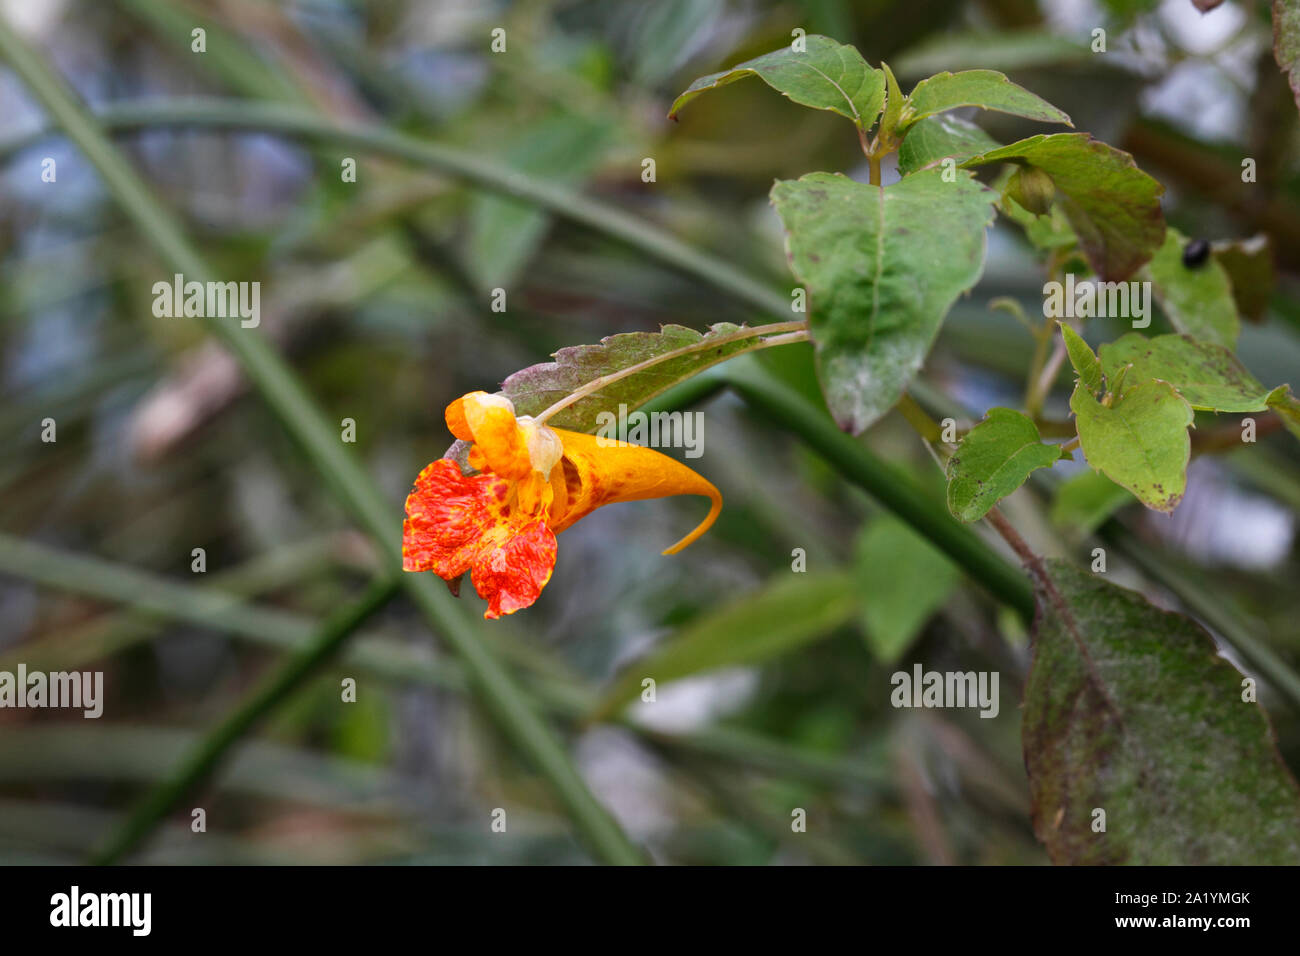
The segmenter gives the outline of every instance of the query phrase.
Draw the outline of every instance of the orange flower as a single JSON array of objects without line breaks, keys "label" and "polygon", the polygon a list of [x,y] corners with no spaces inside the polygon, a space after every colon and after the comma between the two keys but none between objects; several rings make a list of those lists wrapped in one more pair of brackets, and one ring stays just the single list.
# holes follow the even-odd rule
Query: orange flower
[{"label": "orange flower", "polygon": [[431,571],[451,582],[470,570],[477,593],[489,602],[484,618],[493,619],[533,604],[550,578],[556,559],[556,535],[605,504],[685,494],[708,496],[713,504],[702,524],[663,554],[679,552],[710,528],[722,508],[721,495],[712,484],[681,463],[648,448],[537,424],[528,416],[517,418],[508,398],[479,391],[462,396],[446,408],[446,422],[453,436],[472,443],[467,461],[479,474],[465,475],[453,460],[442,458],[422,469],[406,502],[403,544],[404,570]]}]

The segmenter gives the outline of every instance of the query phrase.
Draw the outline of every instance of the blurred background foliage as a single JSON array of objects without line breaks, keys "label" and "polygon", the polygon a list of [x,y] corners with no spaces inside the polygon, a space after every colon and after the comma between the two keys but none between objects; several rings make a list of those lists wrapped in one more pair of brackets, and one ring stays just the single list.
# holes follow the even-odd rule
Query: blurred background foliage
[{"label": "blurred background foliage", "polygon": [[[995,68],[1069,112],[1078,127],[1126,150],[1165,185],[1169,223],[1208,240],[1269,235],[1278,271],[1254,288],[1268,305],[1242,335],[1238,353],[1261,381],[1300,384],[1300,180],[1296,107],[1271,55],[1267,3],[1230,0],[1204,16],[1187,0],[809,0],[805,2],[333,0],[7,0],[0,11],[49,56],[94,110],[153,98],[217,97],[286,104],[335,121],[379,124],[607,201],[787,293],[792,284],[767,192],[772,180],[822,168],[863,175],[864,159],[840,118],[796,107],[755,82],[728,87],[667,122],[667,104],[693,78],[788,43],[794,27],[856,44],[870,63],[889,60],[905,86],[939,69]],[[658,554],[698,519],[697,499],[644,502],[604,510],[563,534],[554,578],[535,607],[479,632],[563,733],[591,788],[654,860],[677,863],[1045,863],[1029,825],[1017,706],[1028,660],[1024,625],[820,459],[725,391],[707,400],[702,470],[727,499],[719,525],[678,557]],[[125,220],[84,158],[61,137],[29,139],[44,116],[12,75],[0,72],[0,346],[0,668],[104,669],[106,714],[0,710],[0,858],[9,863],[79,861],[292,646],[365,587],[379,560],[225,354],[205,338],[203,322],[153,317],[151,285],[172,273]],[[224,278],[262,282],[262,327],[333,420],[355,419],[358,453],[392,501],[394,537],[413,476],[447,447],[443,406],[565,346],[661,325],[766,320],[751,308],[594,230],[448,177],[331,144],[304,146],[272,133],[157,128],[116,138]],[[500,737],[422,618],[399,597],[352,639],[347,655],[280,709],[134,859],[161,862],[571,863],[590,859],[545,785]],[[1283,434],[1192,462],[1187,500],[1170,519],[1127,505],[1104,530],[1114,580],[1252,636],[1292,667],[1299,665],[1296,448]],[[997,226],[983,282],[951,312],[920,389],[977,417],[992,404],[1018,404],[1034,341],[989,299],[1009,295],[1036,312],[1043,273],[1019,235]],[[1001,671],[1002,712],[893,710],[889,675],[917,660],[928,669]],[[1035,482],[1004,503],[1010,517],[1040,552],[1087,558],[1104,517]],[[678,633],[706,633],[714,648],[613,721],[584,719],[630,665]],[[941,475],[896,413],[863,440],[941,495]],[[1263,673],[1262,695],[1290,767],[1300,766],[1300,721]],[[763,353],[771,370],[813,395],[808,347]],[[1036,127],[987,113],[979,121],[1004,143]],[[188,806],[207,809],[208,833],[190,833]],[[357,703],[339,703],[341,677],[358,679]],[[494,807],[508,809],[508,834],[489,832]],[[1257,159],[1258,183],[1240,183],[1243,156]],[[490,311],[492,288],[508,289],[508,312]],[[489,52],[494,27],[507,29],[507,53]],[[808,833],[790,832],[794,807],[807,810]],[[57,185],[40,181],[45,156],[57,160]],[[1097,26],[1109,34],[1105,55],[1088,49]],[[190,51],[194,26],[207,29],[207,52]],[[341,182],[340,162],[357,159],[357,183]],[[807,574],[791,575],[793,549],[806,550]],[[192,549],[206,549],[207,573],[191,573]],[[43,418],[57,420],[57,443],[41,442]],[[644,157],[656,159],[656,182],[641,181]],[[1064,418],[1064,389],[1048,408]]]}]

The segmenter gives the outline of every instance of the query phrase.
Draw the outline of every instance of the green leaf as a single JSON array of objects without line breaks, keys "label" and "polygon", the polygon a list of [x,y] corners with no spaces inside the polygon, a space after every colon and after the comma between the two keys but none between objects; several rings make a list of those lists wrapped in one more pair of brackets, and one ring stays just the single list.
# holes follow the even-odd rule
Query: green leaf
[{"label": "green leaf", "polygon": [[1069,403],[1075,415],[1081,447],[1090,465],[1133,493],[1149,508],[1170,513],[1177,505],[1185,489],[1185,473],[1190,453],[1190,441],[1187,429],[1193,420],[1193,412],[1187,402],[1167,382],[1147,381],[1130,388],[1109,407],[1097,401],[1083,383],[1077,385]]},{"label": "green leaf", "polygon": [[979,69],[956,73],[942,72],[919,82],[909,96],[901,128],[905,129],[920,119],[951,109],[962,107],[975,107],[1007,113],[1038,121],[1073,125],[1068,115],[1036,95],[1012,82],[1001,72]]},{"label": "green leaf", "polygon": [[1287,77],[1297,105],[1300,108],[1300,6],[1291,0],[1272,0],[1272,15],[1274,38],[1274,55],[1279,67]]},{"label": "green leaf", "polygon": [[706,334],[678,325],[665,325],[659,333],[641,332],[623,333],[603,338],[599,344],[565,347],[554,354],[555,361],[531,366],[509,376],[502,385],[502,393],[514,403],[516,414],[535,416],[590,381],[672,351],[683,350],[683,354],[618,380],[553,415],[547,422],[556,427],[583,432],[595,431],[599,413],[609,411],[617,413],[620,403],[633,410],[685,379],[750,348],[758,341],[752,329],[728,323],[713,324]]},{"label": "green leaf", "polygon": [[1037,427],[1028,417],[1013,409],[996,407],[989,410],[985,418],[966,435],[947,464],[947,499],[949,511],[960,520],[968,522],[980,519],[999,501],[1020,487],[1034,470],[1050,466],[1061,457],[1060,445],[1042,443]]},{"label": "green leaf", "polygon": [[1063,322],[1058,322],[1066,347],[1068,357],[1078,376],[1078,381],[1094,396],[1101,391],[1104,383],[1102,365],[1097,356],[1079,334],[1071,327]]},{"label": "green leaf", "polygon": [[1269,307],[1276,282],[1272,251],[1267,234],[1260,234],[1250,238],[1217,242],[1212,245],[1212,254],[1227,274],[1239,315],[1249,321],[1258,322],[1263,320]]},{"label": "green leaf", "polygon": [[[1056,864],[1230,865],[1300,863],[1300,795],[1277,751],[1267,719],[1259,705],[1242,701],[1243,676],[1218,652],[1211,636],[1190,618],[1156,609],[1140,595],[1060,561],[1050,561],[1038,581],[1033,663],[1026,684],[1022,738],[1031,794],[1033,827]],[[1105,832],[1094,832],[1095,809],[1105,810]]]},{"label": "green leaf", "polygon": [[1230,282],[1226,272],[1213,256],[1194,268],[1183,264],[1183,251],[1188,239],[1170,227],[1163,244],[1146,269],[1157,301],[1175,328],[1198,339],[1233,348],[1239,333],[1239,322]]},{"label": "green leaf", "polygon": [[1300,401],[1291,392],[1289,386],[1279,386],[1270,393],[1266,400],[1267,407],[1279,415],[1284,425],[1296,438],[1300,440]]},{"label": "green leaf", "polygon": [[1120,508],[1134,500],[1131,493],[1102,474],[1089,470],[1084,470],[1062,483],[1057,490],[1050,511],[1050,518],[1053,524],[1060,528],[1070,528],[1082,536],[1090,535]]},{"label": "green leaf", "polygon": [[889,514],[873,519],[858,539],[856,550],[856,583],[861,604],[861,616],[866,643],[877,660],[886,667],[895,664],[911,645],[933,613],[945,604],[949,593],[959,580],[959,571],[944,555],[902,521]]},{"label": "green leaf", "polygon": [[817,350],[819,377],[830,409],[840,427],[857,434],[895,404],[925,356],[952,302],[979,279],[985,255],[985,229],[991,221],[994,195],[966,174],[944,183],[941,170],[927,170],[884,188],[859,183],[837,174],[812,173],[796,181],[777,181],[771,197],[788,233],[787,244],[793,270],[808,290],[810,327]]},{"label": "green leaf", "polygon": [[1110,379],[1125,365],[1132,365],[1126,381],[1131,384],[1156,378],[1170,383],[1194,409],[1222,412],[1265,411],[1270,390],[1257,381],[1232,353],[1221,346],[1196,341],[1188,336],[1173,334],[1147,338],[1138,333],[1130,333],[1111,343],[1103,344],[1100,349],[1101,364]]},{"label": "green leaf", "polygon": [[808,35],[806,39],[806,52],[796,52],[789,46],[747,61],[727,70],[698,78],[673,103],[668,117],[674,118],[685,104],[704,92],[754,75],[796,103],[814,108],[832,111],[852,120],[861,131],[867,132],[881,113],[885,99],[885,80],[883,72],[870,67],[855,48],[819,35]]},{"label": "green leaf", "polygon": [[999,148],[999,144],[976,124],[958,117],[943,115],[923,119],[911,128],[898,151],[898,162],[900,173],[906,175],[950,157],[960,163],[973,156]]},{"label": "green leaf", "polygon": [[1165,225],[1159,199],[1164,187],[1137,167],[1130,155],[1091,138],[1083,132],[1035,136],[967,160],[962,166],[969,167],[995,162],[1022,161],[1038,167],[1050,175],[1058,192],[1058,201],[1077,236],[1081,250],[1098,276],[1107,281],[1126,280],[1151,258],[1164,241]]},{"label": "green leaf", "polygon": [[854,583],[847,573],[795,573],[697,619],[655,648],[650,654],[628,667],[614,682],[593,713],[592,719],[603,719],[640,695],[644,678],[652,678],[659,687],[674,680],[722,668],[756,664],[823,638],[853,618],[858,606]]}]

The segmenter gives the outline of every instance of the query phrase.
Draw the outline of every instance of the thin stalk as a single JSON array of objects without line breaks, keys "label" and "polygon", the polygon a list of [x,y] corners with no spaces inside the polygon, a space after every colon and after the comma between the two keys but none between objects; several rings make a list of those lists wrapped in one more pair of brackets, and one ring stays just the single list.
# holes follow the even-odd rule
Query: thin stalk
[{"label": "thin stalk", "polygon": [[[758,311],[776,315],[789,314],[789,300],[776,289],[755,280],[732,265],[681,242],[672,235],[617,208],[495,162],[481,155],[399,133],[373,124],[336,122],[296,107],[245,101],[187,99],[154,101],[106,108],[95,117],[105,131],[122,132],[170,126],[258,131],[400,159],[423,168],[448,175],[521,200],[616,239],[666,265],[729,294],[735,300]],[[48,128],[0,142],[0,160],[35,143],[57,130]]]},{"label": "thin stalk", "polygon": [[206,735],[165,781],[148,793],[122,824],[92,856],[91,863],[101,865],[113,864],[136,848],[191,794],[210,778],[226,755],[255,727],[274,710],[288,701],[342,646],[365,621],[389,602],[399,589],[399,578],[389,575],[372,583],[360,599],[330,617],[322,626],[316,637],[290,657],[217,726]]},{"label": "thin stalk", "polygon": [[[618,381],[644,371],[658,364],[702,351],[709,351],[724,345],[779,333],[789,333],[754,343],[750,349],[726,353],[715,361],[722,362],[751,350],[808,339],[804,321],[767,324],[720,336],[707,336],[697,342],[668,351],[590,381],[553,404],[534,418],[536,423],[543,424],[551,417],[564,409]],[[711,367],[705,364],[700,370]]]},{"label": "thin stalk", "polygon": [[897,406],[898,410],[909,424],[928,442],[939,442],[942,437],[942,428],[906,391],[901,397]]},{"label": "thin stalk", "polygon": [[[643,863],[642,855],[598,802],[559,741],[529,705],[519,687],[490,651],[453,597],[429,574],[401,574],[399,579],[430,625],[462,659],[479,695],[505,735],[540,770],[595,855],[611,864]],[[213,321],[208,328],[234,356],[248,378],[339,499],[372,538],[388,567],[401,572],[399,514],[345,446],[297,377],[262,334],[227,321]],[[0,55],[99,173],[110,194],[171,269],[197,282],[218,278],[185,235],[178,222],[109,141],[63,79],[0,16]],[[428,157],[422,143],[380,130],[372,135]],[[455,156],[455,163],[466,162],[471,170],[482,158]],[[227,104],[228,109],[252,112],[254,103]],[[295,111],[299,121],[318,122]]]},{"label": "thin stalk", "polygon": [[1043,365],[1040,373],[1032,379],[1025,398],[1026,413],[1032,418],[1038,417],[1067,357],[1067,352],[1064,339],[1058,337],[1049,358]]},{"label": "thin stalk", "polygon": [[751,360],[744,359],[724,366],[723,376],[745,401],[764,413],[770,420],[793,432],[819,453],[847,479],[861,487],[932,542],[993,595],[1019,613],[1026,621],[1032,619],[1034,604],[1033,590],[1026,576],[1001,557],[980,536],[948,515],[944,505],[922,490],[910,478],[876,456],[865,445],[839,430],[826,413]]}]

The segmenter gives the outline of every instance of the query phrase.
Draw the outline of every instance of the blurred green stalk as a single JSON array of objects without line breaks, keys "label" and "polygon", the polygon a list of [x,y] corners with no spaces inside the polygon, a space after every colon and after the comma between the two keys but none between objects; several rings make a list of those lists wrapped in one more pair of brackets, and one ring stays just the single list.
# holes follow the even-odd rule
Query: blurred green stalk
[{"label": "blurred green stalk", "polygon": [[[318,144],[327,144],[395,158],[432,171],[448,174],[501,194],[514,197],[623,242],[659,262],[713,286],[759,312],[792,317],[789,297],[722,260],[697,250],[663,230],[617,208],[505,166],[478,154],[431,142],[371,124],[340,123],[292,106],[244,101],[187,99],[163,100],[108,107],[93,117],[108,133],[172,126],[256,131],[283,135]],[[42,130],[0,142],[0,160],[39,141],[54,130]]]},{"label": "blurred green stalk", "polygon": [[106,865],[114,863],[138,846],[184,799],[210,777],[226,754],[267,715],[290,699],[341,647],[368,618],[387,604],[400,588],[398,573],[372,582],[360,599],[330,617],[311,641],[302,647],[214,729],[208,733],[165,782],[148,793],[123,824],[91,857],[92,864]]},{"label": "blurred green stalk", "polygon": [[[434,629],[461,656],[479,694],[509,740],[524,753],[546,778],[592,851],[606,863],[634,865],[645,860],[589,789],[559,741],[529,705],[519,688],[478,636],[467,617],[441,583],[428,574],[402,574],[398,543],[401,525],[394,508],[344,445],[294,373],[260,334],[241,328],[238,323],[214,322],[208,328],[236,358],[245,373],[341,501],[375,541],[382,555]],[[60,76],[0,16],[0,55],[55,121],[97,169],[105,186],[169,266],[188,280],[207,282],[218,277],[188,240],[176,219],[156,198],[103,133]],[[252,110],[253,104],[233,105],[234,110]],[[379,130],[375,135],[406,139]]]}]

